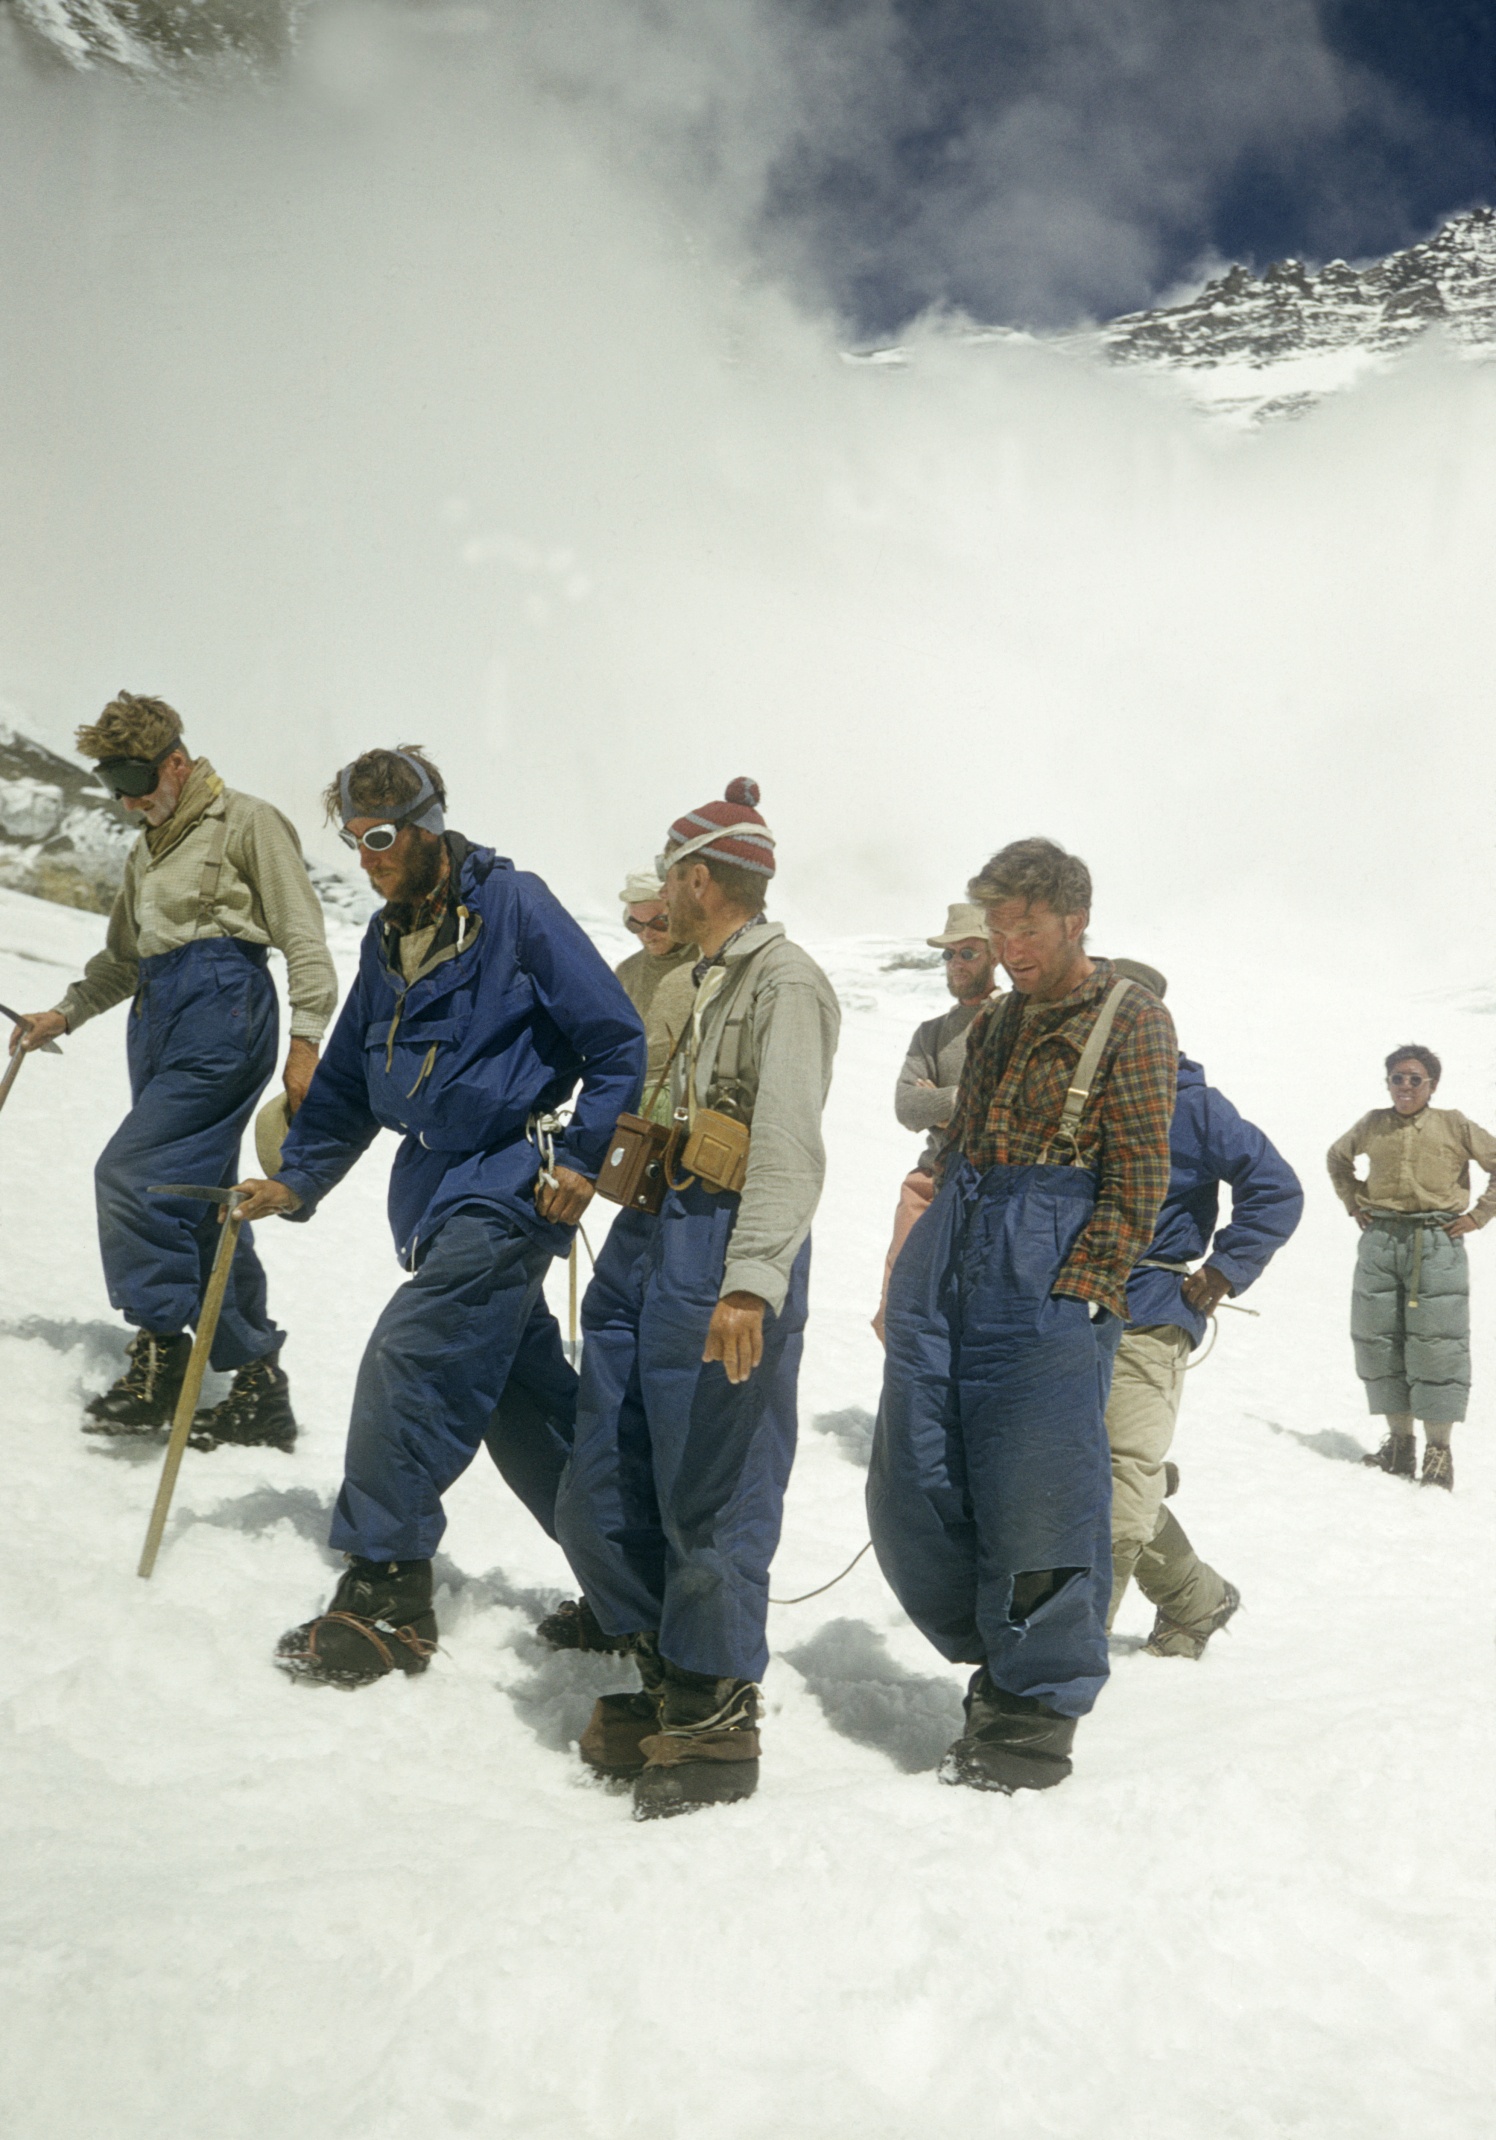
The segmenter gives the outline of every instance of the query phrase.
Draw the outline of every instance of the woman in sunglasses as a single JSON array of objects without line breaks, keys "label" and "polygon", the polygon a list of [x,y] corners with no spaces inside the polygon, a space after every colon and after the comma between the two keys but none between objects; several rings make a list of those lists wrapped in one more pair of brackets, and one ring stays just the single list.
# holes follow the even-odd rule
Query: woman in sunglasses
[{"label": "woman in sunglasses", "polygon": [[[1357,1371],[1366,1387],[1369,1409],[1388,1421],[1382,1447],[1363,1461],[1396,1476],[1412,1478],[1416,1468],[1415,1422],[1424,1423],[1425,1446],[1420,1483],[1452,1489],[1451,1429],[1466,1416],[1471,1378],[1466,1238],[1496,1215],[1496,1138],[1457,1110],[1432,1107],[1442,1068],[1432,1049],[1414,1043],[1394,1049],[1385,1061],[1391,1105],[1371,1111],[1329,1149],[1328,1166],[1333,1186],[1361,1230],[1352,1301],[1352,1333]],[[1484,1193],[1470,1210],[1470,1161],[1491,1176]],[[1358,1175],[1354,1161],[1364,1155],[1369,1164],[1365,1177]]]}]

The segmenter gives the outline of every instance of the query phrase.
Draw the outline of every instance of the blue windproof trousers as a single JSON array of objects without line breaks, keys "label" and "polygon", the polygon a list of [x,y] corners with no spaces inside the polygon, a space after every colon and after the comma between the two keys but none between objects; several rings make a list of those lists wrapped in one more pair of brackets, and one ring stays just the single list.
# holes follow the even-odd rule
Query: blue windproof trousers
[{"label": "blue windproof trousers", "polygon": [[909,1617],[949,1661],[986,1665],[996,1686],[1074,1717],[1090,1711],[1108,1675],[1106,1622],[1111,1586],[1109,1453],[1104,1418],[1121,1319],[1108,1315],[1093,1325],[1084,1302],[1051,1294],[1062,1265],[1094,1209],[1094,1177],[1075,1167],[996,1165],[980,1176],[964,1161],[952,1164],[933,1204],[916,1224],[894,1269],[887,1303],[885,1379],[866,1492],[872,1538],[882,1570]]},{"label": "blue windproof trousers", "polygon": [[[278,1012],[264,948],[220,937],[198,940],[140,962],[137,993],[128,1020],[127,1054],[133,1107],[96,1162],[95,1178],[100,1247],[110,1301],[132,1325],[164,1336],[194,1326],[219,1239],[218,1206],[199,1201],[152,1197],[149,1186],[168,1182],[227,1187],[239,1180],[242,1132],[276,1064]],[[280,1348],[284,1335],[269,1318],[264,1273],[248,1224],[241,1231],[210,1358],[214,1370],[233,1371]]]},{"label": "blue windproof trousers", "polygon": [[688,1671],[757,1682],[767,1667],[768,1568],[779,1540],[783,1503],[796,1441],[796,1392],[807,1310],[810,1244],[796,1257],[783,1309],[764,1316],[763,1360],[744,1384],[731,1385],[720,1363],[703,1364],[702,1353],[721,1285],[739,1198],[693,1186],[669,1193],[658,1218],[625,1211],[615,1219],[582,1304],[583,1348],[574,1446],[557,1505],[559,1540],[600,1623],[610,1634],[657,1632],[662,1656]]},{"label": "blue windproof trousers", "polygon": [[457,1210],[433,1236],[413,1277],[394,1294],[373,1329],[357,1375],[342,1484],[329,1536],[332,1547],[373,1560],[430,1559],[446,1527],[440,1499],[485,1442],[500,1472],[547,1532],[554,1538],[556,1489],[570,1448],[577,1378],[565,1359],[558,1327],[543,1298],[541,1283],[554,1251],[494,1207]]}]

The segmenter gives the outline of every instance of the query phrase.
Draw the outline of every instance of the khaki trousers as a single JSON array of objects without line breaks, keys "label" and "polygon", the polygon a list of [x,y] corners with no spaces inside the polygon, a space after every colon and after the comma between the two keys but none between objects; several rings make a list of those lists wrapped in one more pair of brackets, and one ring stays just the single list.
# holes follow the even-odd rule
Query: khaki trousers
[{"label": "khaki trousers", "polygon": [[1165,1461],[1174,1436],[1191,1343],[1187,1332],[1175,1325],[1137,1326],[1124,1331],[1117,1355],[1106,1416],[1113,1480],[1112,1538],[1113,1584],[1107,1625],[1109,1630],[1130,1581],[1136,1577],[1145,1596],[1181,1627],[1205,1621],[1225,1597],[1225,1584],[1216,1572],[1199,1560],[1177,1521],[1165,1507]]}]

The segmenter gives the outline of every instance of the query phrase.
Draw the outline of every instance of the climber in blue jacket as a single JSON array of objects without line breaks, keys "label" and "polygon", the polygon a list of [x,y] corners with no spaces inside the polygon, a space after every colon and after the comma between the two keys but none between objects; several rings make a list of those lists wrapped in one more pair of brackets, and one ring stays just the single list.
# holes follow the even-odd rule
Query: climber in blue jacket
[{"label": "climber in blue jacket", "polygon": [[[1106,1414],[1113,1480],[1111,1625],[1131,1579],[1157,1609],[1147,1648],[1152,1655],[1196,1657],[1240,1604],[1240,1591],[1200,1559],[1165,1500],[1168,1451],[1174,1434],[1189,1353],[1200,1343],[1219,1302],[1248,1288],[1297,1228],[1304,1204],[1298,1177],[1260,1129],[1244,1119],[1223,1093],[1207,1083],[1202,1066],[1181,1053],[1170,1139],[1171,1178],[1148,1251],[1134,1269],[1127,1287],[1128,1322],[1119,1347]],[[1114,961],[1116,971],[1164,996],[1166,983],[1156,969],[1126,959]],[[1217,1231],[1221,1186],[1231,1197],[1230,1221]]]},{"label": "climber in blue jacket", "polygon": [[[341,771],[326,799],[385,906],[368,924],[356,979],[308,1093],[286,1136],[276,1178],[245,1183],[245,1214],[308,1218],[385,1127],[404,1138],[391,1170],[388,1205],[398,1255],[412,1275],[387,1304],[369,1340],[356,1382],[345,1463],[329,1541],[350,1558],[329,1610],[282,1637],[276,1661],[295,1676],[350,1685],[424,1668],[436,1641],[430,1562],[446,1525],[440,1499],[485,1441],[517,1493],[553,1536],[555,1493],[574,1427],[576,1385],[541,1289],[549,1261],[568,1252],[619,1114],[637,1106],[645,1062],[644,1030],[627,996],[589,940],[539,879],[445,828],[442,778],[422,752],[369,751]],[[569,1121],[557,1115],[577,1092]]]}]

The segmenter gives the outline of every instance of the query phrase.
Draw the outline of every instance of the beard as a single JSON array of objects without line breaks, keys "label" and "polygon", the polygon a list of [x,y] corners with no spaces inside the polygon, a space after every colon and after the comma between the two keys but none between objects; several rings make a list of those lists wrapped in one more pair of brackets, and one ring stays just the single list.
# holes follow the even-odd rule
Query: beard
[{"label": "beard", "polygon": [[439,835],[423,833],[412,844],[396,881],[385,893],[392,920],[403,924],[408,922],[417,907],[435,890],[442,879],[446,865],[445,843]]}]

